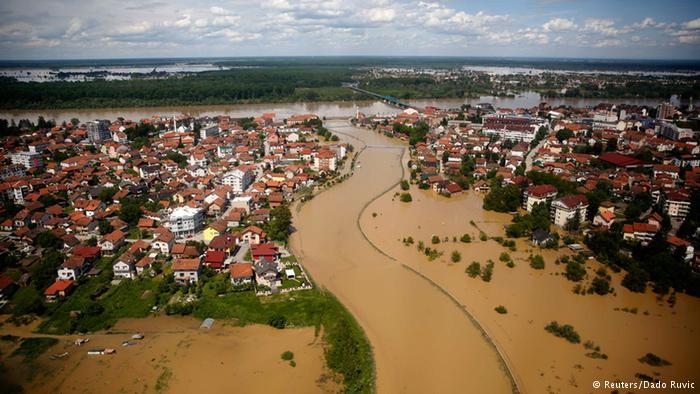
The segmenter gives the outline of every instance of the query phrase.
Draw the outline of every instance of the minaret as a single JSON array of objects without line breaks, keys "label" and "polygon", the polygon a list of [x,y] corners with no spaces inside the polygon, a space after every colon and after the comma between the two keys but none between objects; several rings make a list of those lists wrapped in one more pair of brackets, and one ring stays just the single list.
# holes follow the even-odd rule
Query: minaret
[{"label": "minaret", "polygon": [[176,132],[177,132],[177,129],[176,118],[174,115],[173,120],[173,131]]}]

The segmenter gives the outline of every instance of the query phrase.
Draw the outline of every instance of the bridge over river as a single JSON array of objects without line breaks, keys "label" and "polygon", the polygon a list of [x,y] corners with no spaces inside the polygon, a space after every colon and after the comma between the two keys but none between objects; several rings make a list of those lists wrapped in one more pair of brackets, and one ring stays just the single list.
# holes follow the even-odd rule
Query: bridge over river
[{"label": "bridge over river", "polygon": [[414,109],[419,110],[419,108],[407,103],[402,101],[394,96],[384,95],[359,88],[354,84],[343,84],[343,86],[355,91],[361,93],[371,96],[380,100],[383,102],[401,109],[413,108]]}]

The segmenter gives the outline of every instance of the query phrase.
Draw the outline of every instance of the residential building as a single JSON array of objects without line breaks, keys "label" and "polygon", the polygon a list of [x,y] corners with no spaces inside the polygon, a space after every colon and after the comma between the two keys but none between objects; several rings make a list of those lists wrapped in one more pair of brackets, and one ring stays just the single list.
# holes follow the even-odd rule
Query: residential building
[{"label": "residential building", "polygon": [[333,151],[327,150],[321,150],[315,155],[314,160],[314,169],[319,172],[328,171],[336,171],[337,160],[336,155]]},{"label": "residential building", "polygon": [[248,263],[237,263],[231,265],[230,268],[231,283],[235,286],[243,285],[252,283],[255,277],[255,274],[253,269],[253,265]]},{"label": "residential building", "polygon": [[135,257],[130,253],[124,253],[113,265],[113,272],[114,278],[134,279],[136,276],[135,261]]},{"label": "residential building", "polygon": [[101,250],[104,255],[112,255],[124,244],[126,236],[121,230],[116,230],[106,235],[99,241],[98,245],[100,246]]},{"label": "residential building", "polygon": [[201,270],[202,265],[200,258],[190,258],[188,259],[177,259],[172,264],[172,269],[175,281],[184,284],[188,284],[197,283]]},{"label": "residential building", "polygon": [[86,123],[88,138],[92,143],[99,143],[111,139],[110,124],[109,120],[96,120],[94,121],[90,121]]},{"label": "residential building", "polygon": [[57,274],[57,280],[77,280],[84,272],[86,268],[86,262],[85,258],[78,256],[72,256],[61,264],[58,269]]},{"label": "residential building", "polygon": [[227,186],[231,186],[234,193],[242,193],[247,189],[249,185],[253,183],[255,179],[254,173],[249,169],[243,169],[237,168],[225,174],[222,178],[222,184]]},{"label": "residential building", "polygon": [[689,195],[683,191],[671,191],[666,194],[664,201],[664,209],[667,214],[673,218],[684,219],[687,215],[689,213],[691,204]]},{"label": "residential building", "polygon": [[39,168],[43,167],[43,161],[41,153],[35,153],[27,151],[20,151],[10,155],[11,163],[14,165],[18,165],[22,166],[27,169],[35,168]]},{"label": "residential building", "polygon": [[67,297],[72,291],[74,287],[74,281],[69,279],[70,280],[57,280],[44,291],[44,296],[48,302],[54,302],[58,300]]},{"label": "residential building", "polygon": [[526,211],[531,212],[535,204],[542,203],[549,205],[557,195],[557,189],[553,185],[545,184],[527,187],[523,194],[523,207]]},{"label": "residential building", "polygon": [[550,213],[552,222],[556,225],[561,227],[565,227],[569,221],[575,218],[577,214],[577,212],[582,223],[585,220],[587,212],[588,204],[587,198],[583,195],[569,195],[553,201],[551,205],[551,209]]},{"label": "residential building", "polygon": [[183,206],[174,209],[170,215],[168,224],[169,226],[169,230],[174,233],[176,237],[181,238],[194,235],[202,228],[204,217],[204,213],[202,209],[198,208],[194,208],[187,206]]}]

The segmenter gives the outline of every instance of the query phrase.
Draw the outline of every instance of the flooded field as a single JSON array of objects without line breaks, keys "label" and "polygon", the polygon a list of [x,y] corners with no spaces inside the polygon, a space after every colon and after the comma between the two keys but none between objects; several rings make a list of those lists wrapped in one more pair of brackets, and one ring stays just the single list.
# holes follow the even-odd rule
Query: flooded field
[{"label": "flooded field", "polygon": [[[612,390],[593,390],[593,381],[616,380],[638,382],[640,373],[663,381],[700,381],[698,342],[700,338],[700,299],[679,295],[675,307],[671,308],[665,300],[659,300],[649,289],[646,294],[631,293],[619,284],[623,275],[611,273],[615,293],[604,296],[574,294],[572,290],[575,284],[563,277],[564,265],[554,264],[558,256],[572,253],[565,249],[554,251],[532,250],[545,258],[545,270],[532,270],[527,260],[532,248],[529,242],[519,239],[515,253],[492,240],[480,241],[479,234],[482,230],[490,236],[504,235],[503,226],[511,221],[510,215],[484,211],[481,207],[483,198],[473,191],[451,199],[411,187],[412,203],[403,203],[393,195],[401,190],[394,188],[368,206],[360,221],[361,227],[375,245],[402,263],[426,276],[455,297],[470,311],[502,350],[512,366],[524,393],[608,392]],[[554,320],[562,324],[571,324],[581,336],[581,344],[572,344],[545,331],[544,326]],[[490,258],[495,264],[490,283],[466,275],[465,268],[473,261],[479,261],[483,267]],[[655,367],[640,363],[638,359],[651,352],[671,362],[671,366]],[[417,250],[418,240],[443,252],[442,256],[432,261]],[[588,350],[582,344],[592,340],[609,359],[587,357]],[[600,265],[590,259],[586,264],[590,283]],[[516,265],[510,269],[498,256],[504,251],[509,253]],[[461,262],[451,263],[451,253],[456,250],[461,253]],[[472,243],[463,243],[458,240],[466,233],[471,235]],[[499,314],[493,309],[501,304],[507,308],[507,314]],[[402,239],[412,236],[416,244],[405,246]],[[431,244],[433,234],[440,238],[440,244]]]},{"label": "flooded field", "polygon": [[351,140],[357,151],[368,145],[359,155],[357,169],[350,179],[322,193],[295,212],[294,224],[297,230],[292,236],[292,247],[316,282],[334,293],[356,318],[365,331],[374,349],[377,377],[377,391],[381,393],[411,392],[462,393],[466,392],[499,393],[512,392],[513,384],[498,354],[484,338],[479,330],[459,306],[443,292],[428,281],[382,254],[365,239],[358,226],[358,218],[366,204],[400,180],[402,173],[400,162],[404,149],[398,142],[368,131],[345,126],[344,122],[328,122],[328,127],[337,132],[355,136],[365,143]]},{"label": "flooded field", "polygon": [[[119,321],[110,333],[88,334],[90,342],[80,347],[73,346],[74,336],[57,336],[60,342],[31,364],[22,363],[21,357],[8,357],[11,344],[6,341],[0,342],[0,349],[4,365],[11,371],[14,378],[25,383],[25,392],[40,393],[144,393],[148,392],[185,393],[201,392],[208,393],[243,392],[249,393],[286,392],[337,392],[340,386],[333,382],[325,367],[322,344],[312,328],[278,330],[268,326],[254,325],[243,327],[228,326],[218,320],[211,330],[199,330],[200,320],[189,318],[158,317],[142,319],[126,319]],[[32,327],[15,328],[5,324],[1,332],[26,337]],[[87,349],[106,347],[117,349],[115,355],[87,355]],[[135,332],[145,333],[145,338],[128,347],[122,347],[121,342],[128,339]],[[282,360],[280,355],[287,350],[293,352],[296,366]],[[63,360],[49,360],[49,354],[69,352],[69,357]]]}]

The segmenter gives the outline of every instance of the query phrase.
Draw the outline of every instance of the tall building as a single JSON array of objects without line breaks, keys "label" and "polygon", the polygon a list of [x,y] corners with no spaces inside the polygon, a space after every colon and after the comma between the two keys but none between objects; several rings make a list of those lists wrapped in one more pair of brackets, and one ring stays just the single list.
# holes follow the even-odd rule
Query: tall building
[{"label": "tall building", "polygon": [[676,107],[666,102],[665,103],[661,103],[657,108],[657,114],[656,118],[659,119],[668,119],[672,118],[674,113],[675,113]]},{"label": "tall building", "polygon": [[190,206],[182,206],[174,209],[171,215],[170,213],[168,226],[171,232],[172,232],[179,238],[193,235],[197,233],[202,227],[204,219],[204,213],[202,209],[189,207]]},{"label": "tall building", "polygon": [[27,151],[21,151],[10,155],[11,161],[13,165],[21,165],[27,169],[43,167],[43,161],[41,153],[35,153]]},{"label": "tall building", "polygon": [[111,134],[109,128],[111,123],[107,120],[94,120],[86,123],[88,135],[89,140],[94,143],[99,143],[99,142],[107,140],[111,138]]}]

